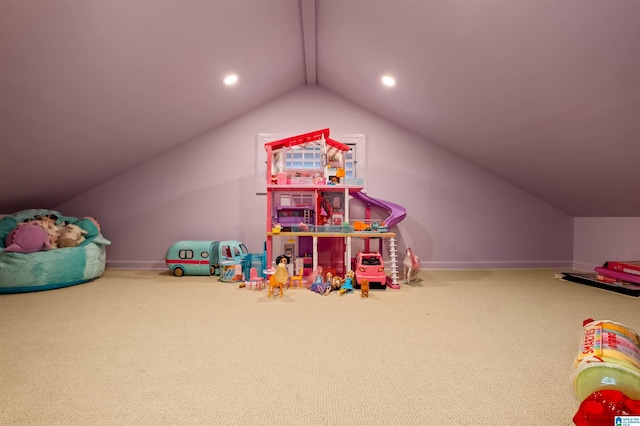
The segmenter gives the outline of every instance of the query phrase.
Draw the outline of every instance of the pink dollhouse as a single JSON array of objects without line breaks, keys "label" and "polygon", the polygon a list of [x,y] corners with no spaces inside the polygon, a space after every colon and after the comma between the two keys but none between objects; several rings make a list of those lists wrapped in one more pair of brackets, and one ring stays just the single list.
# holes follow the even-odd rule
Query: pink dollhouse
[{"label": "pink dollhouse", "polygon": [[[389,241],[389,258],[391,274],[386,284],[394,289],[398,287],[398,269],[395,234],[387,230],[405,217],[407,211],[398,205],[370,197],[363,192],[363,181],[347,176],[345,156],[350,147],[329,137],[329,128],[270,142],[264,145],[267,152],[267,199],[266,238],[267,264],[271,264],[277,255],[284,254],[291,259],[297,273],[302,267],[306,276],[320,265],[333,270],[343,277],[352,266],[352,238],[363,239],[367,251],[369,251],[369,241],[376,238],[379,242],[379,250],[382,255],[383,240]],[[374,229],[366,226],[355,229],[349,216],[349,203],[353,197],[368,206],[365,220],[353,222],[360,224],[366,223],[369,215],[369,205],[385,208],[391,215],[382,224]]]}]

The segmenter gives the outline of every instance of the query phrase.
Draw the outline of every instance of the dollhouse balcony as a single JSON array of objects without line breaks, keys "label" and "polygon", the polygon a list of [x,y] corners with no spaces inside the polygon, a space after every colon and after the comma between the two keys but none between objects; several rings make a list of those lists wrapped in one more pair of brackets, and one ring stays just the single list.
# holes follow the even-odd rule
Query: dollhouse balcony
[{"label": "dollhouse balcony", "polygon": [[343,185],[346,186],[352,186],[359,187],[364,186],[364,178],[356,178],[346,177],[344,178],[343,179]]},{"label": "dollhouse balcony", "polygon": [[296,232],[319,233],[353,233],[353,228],[348,224],[344,224],[342,225],[308,225],[304,227],[296,226],[291,226],[291,232]]}]

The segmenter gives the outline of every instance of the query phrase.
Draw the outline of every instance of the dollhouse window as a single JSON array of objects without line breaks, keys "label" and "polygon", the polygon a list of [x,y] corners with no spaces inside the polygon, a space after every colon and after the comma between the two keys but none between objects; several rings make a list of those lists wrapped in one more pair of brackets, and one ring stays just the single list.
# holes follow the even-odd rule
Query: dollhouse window
[{"label": "dollhouse window", "polygon": [[[345,177],[362,179],[366,187],[366,173],[367,143],[365,134],[332,134],[332,138],[350,147],[350,151],[345,153]],[[258,133],[256,140],[256,194],[266,194],[267,182],[265,178],[267,172],[266,167],[267,163],[266,152],[263,144],[292,136],[289,134]],[[286,154],[284,160],[280,163],[281,167],[291,170],[299,169],[304,170],[322,169],[322,154],[319,145],[314,151],[304,152],[300,150],[292,150]]]},{"label": "dollhouse window", "polygon": [[346,144],[352,149],[345,153],[345,167],[344,165],[345,172],[345,176],[350,178],[353,177],[357,177],[357,173],[356,168],[357,162],[356,158],[357,158],[356,152],[357,148],[357,144],[353,143],[349,143],[351,144]]},{"label": "dollhouse window", "polygon": [[[322,153],[320,147],[307,147],[309,148],[291,150],[287,151],[285,157],[285,169],[298,169],[319,170],[323,168]],[[356,167],[357,163],[357,144],[353,143],[347,144],[352,149],[345,153],[345,169],[346,177],[357,177],[357,171]]]},{"label": "dollhouse window", "polygon": [[308,193],[290,193],[288,194],[280,194],[279,205],[284,206],[312,206],[314,202],[314,198],[312,194]]},{"label": "dollhouse window", "polygon": [[322,169],[322,153],[319,146],[314,146],[305,148],[288,150],[285,155],[285,169],[297,169],[318,170]]}]

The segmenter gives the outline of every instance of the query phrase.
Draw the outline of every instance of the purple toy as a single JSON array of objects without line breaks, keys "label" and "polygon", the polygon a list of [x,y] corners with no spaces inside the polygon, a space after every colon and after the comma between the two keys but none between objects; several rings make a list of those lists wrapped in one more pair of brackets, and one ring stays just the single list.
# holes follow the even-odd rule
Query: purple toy
[{"label": "purple toy", "polygon": [[6,247],[5,251],[10,252],[29,253],[51,249],[48,232],[37,223],[33,222],[26,222],[19,225],[10,232],[6,239]]}]

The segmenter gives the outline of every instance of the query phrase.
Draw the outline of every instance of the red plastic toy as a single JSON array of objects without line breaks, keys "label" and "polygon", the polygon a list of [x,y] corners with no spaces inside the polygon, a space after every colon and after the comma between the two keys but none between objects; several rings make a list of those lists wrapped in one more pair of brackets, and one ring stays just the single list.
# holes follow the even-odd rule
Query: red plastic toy
[{"label": "red plastic toy", "polygon": [[619,391],[613,390],[602,390],[593,393],[582,402],[573,420],[577,426],[610,426],[615,424],[614,420],[616,416],[636,415],[640,415],[640,401],[630,399],[626,395]]}]

